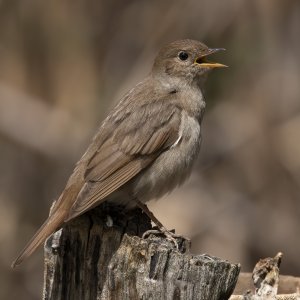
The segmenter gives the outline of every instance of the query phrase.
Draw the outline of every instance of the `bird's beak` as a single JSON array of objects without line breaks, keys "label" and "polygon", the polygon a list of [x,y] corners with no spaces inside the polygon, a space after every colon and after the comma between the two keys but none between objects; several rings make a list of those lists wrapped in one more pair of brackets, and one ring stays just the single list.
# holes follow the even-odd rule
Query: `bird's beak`
[{"label": "bird's beak", "polygon": [[206,57],[214,53],[221,51],[225,51],[225,49],[223,48],[209,48],[207,52],[204,54],[195,59],[195,64],[197,64],[201,67],[210,68],[218,68],[227,67],[226,65],[219,63],[212,62],[208,61]]}]

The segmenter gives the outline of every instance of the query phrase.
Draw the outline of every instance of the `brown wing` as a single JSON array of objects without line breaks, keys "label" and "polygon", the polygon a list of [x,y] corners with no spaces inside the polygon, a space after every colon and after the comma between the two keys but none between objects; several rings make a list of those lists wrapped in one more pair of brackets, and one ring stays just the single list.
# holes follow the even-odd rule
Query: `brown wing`
[{"label": "brown wing", "polygon": [[[104,198],[122,186],[150,164],[158,157],[161,152],[169,148],[178,139],[180,123],[181,113],[180,109],[171,104],[162,111],[162,100],[136,108],[129,113],[127,110],[126,117],[121,122],[117,119],[108,119],[113,124],[107,124],[115,129],[112,135],[101,145],[88,164],[85,175],[85,183],[74,204],[71,209],[68,220],[81,214],[91,208],[101,203]],[[135,124],[139,124],[138,128]]]}]

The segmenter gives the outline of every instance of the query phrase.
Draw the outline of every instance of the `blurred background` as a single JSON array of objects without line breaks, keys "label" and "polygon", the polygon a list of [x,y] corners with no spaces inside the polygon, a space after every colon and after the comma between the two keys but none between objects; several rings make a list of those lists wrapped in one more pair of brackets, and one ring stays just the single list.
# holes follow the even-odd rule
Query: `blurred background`
[{"label": "blurred background", "polygon": [[40,300],[43,280],[43,254],[41,249],[14,272],[10,268],[11,262],[47,216],[51,203],[60,194],[76,162],[85,150],[97,127],[117,100],[149,72],[154,56],[162,45],[175,39],[190,38],[201,40],[211,47],[225,47],[227,51],[216,55],[215,59],[231,67],[211,72],[206,88],[207,109],[203,124],[203,141],[200,156],[190,180],[182,187],[160,201],[150,203],[150,207],[158,218],[169,228],[176,228],[176,232],[191,237],[193,253],[207,253],[242,264],[242,271],[251,271],[259,258],[273,256],[280,250],[284,253],[281,273],[300,276],[300,216],[300,2],[296,0],[251,0],[217,0],[147,1],[143,0],[109,1],[36,1],[1,0],[0,5],[0,268],[0,299]]}]

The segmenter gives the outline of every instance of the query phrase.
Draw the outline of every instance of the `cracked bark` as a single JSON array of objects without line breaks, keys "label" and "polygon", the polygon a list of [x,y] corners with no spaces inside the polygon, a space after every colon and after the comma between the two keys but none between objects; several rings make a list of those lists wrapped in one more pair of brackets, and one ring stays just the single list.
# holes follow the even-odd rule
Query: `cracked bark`
[{"label": "cracked bark", "polygon": [[104,205],[70,222],[50,237],[45,244],[45,264],[43,300],[74,299],[98,300],[119,299],[153,299],[158,300],[167,299],[197,299],[224,300],[229,298],[235,286],[241,266],[207,255],[193,255],[189,253],[189,243],[182,239],[178,239],[179,251],[175,248],[173,243],[162,237],[151,235],[146,239],[139,238],[146,230],[151,229],[151,223],[147,216],[138,209],[124,214],[120,208]]}]

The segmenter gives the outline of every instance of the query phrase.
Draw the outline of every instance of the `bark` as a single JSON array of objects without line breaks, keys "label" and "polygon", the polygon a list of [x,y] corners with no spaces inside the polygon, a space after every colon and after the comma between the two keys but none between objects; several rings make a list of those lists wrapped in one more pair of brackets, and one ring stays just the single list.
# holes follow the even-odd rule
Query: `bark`
[{"label": "bark", "polygon": [[118,208],[113,208],[106,205],[98,208],[82,216],[67,224],[60,230],[51,236],[45,243],[45,266],[43,300],[74,299],[104,300],[117,299],[153,299],[157,300],[174,299],[197,299],[224,300],[229,298],[234,289],[241,266],[207,255],[193,255],[189,253],[190,243],[182,238],[178,238],[178,250],[173,243],[162,236],[152,235],[145,239],[139,238],[146,230],[151,229],[151,223],[147,216],[138,209],[125,214]]}]

